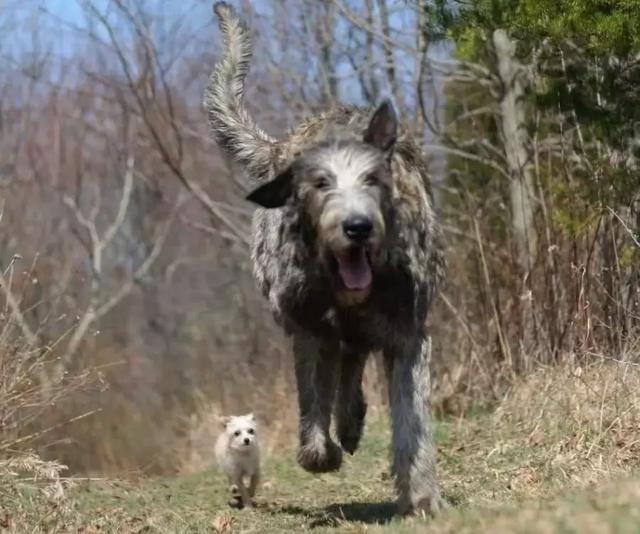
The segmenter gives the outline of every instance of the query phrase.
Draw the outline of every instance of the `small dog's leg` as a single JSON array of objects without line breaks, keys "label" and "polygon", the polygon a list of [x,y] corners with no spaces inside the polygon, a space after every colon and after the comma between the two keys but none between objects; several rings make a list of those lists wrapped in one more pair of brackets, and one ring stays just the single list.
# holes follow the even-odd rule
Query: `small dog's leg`
[{"label": "small dog's leg", "polygon": [[250,497],[253,498],[255,495],[256,491],[260,478],[260,474],[261,473],[257,472],[250,477],[250,481],[248,491]]},{"label": "small dog's leg", "polygon": [[250,496],[249,492],[242,479],[240,476],[236,481],[235,486],[237,487],[239,494],[239,499],[241,503],[244,508],[253,508],[253,503]]},{"label": "small dog's leg", "polygon": [[385,351],[385,356],[388,372],[392,427],[392,443],[393,459],[392,468],[396,481],[396,487],[399,494],[398,509],[403,515],[412,512],[435,514],[447,505],[441,497],[436,474],[436,462],[430,418],[428,411],[428,400],[430,387],[429,364],[431,345],[430,338],[417,336],[413,338],[399,340]]},{"label": "small dog's leg", "polygon": [[229,506],[236,508],[242,508],[242,501],[240,491],[236,484],[231,484],[229,489],[231,494],[231,498],[228,502]]},{"label": "small dog's leg", "polygon": [[300,447],[298,453],[298,462],[307,471],[320,473],[339,469],[342,461],[342,451],[332,440],[329,432],[337,369],[338,351],[335,345],[305,332],[296,331],[293,342],[300,416],[299,429]]},{"label": "small dog's leg", "polygon": [[367,354],[359,352],[347,350],[342,356],[339,386],[335,409],[337,424],[337,434],[343,449],[352,455],[358,447],[361,437],[367,408],[362,389],[362,380]]}]

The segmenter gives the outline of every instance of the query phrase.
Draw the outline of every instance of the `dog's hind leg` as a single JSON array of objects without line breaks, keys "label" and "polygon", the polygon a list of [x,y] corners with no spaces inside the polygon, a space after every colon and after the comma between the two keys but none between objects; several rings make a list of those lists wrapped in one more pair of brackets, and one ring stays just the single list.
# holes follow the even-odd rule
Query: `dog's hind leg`
[{"label": "dog's hind leg", "polygon": [[338,345],[298,329],[293,335],[293,343],[300,415],[299,430],[300,445],[298,453],[298,462],[306,470],[312,472],[327,472],[339,469],[342,461],[342,451],[332,440],[329,432],[339,356]]},{"label": "dog's hind leg", "polygon": [[428,408],[428,400],[430,387],[429,364],[431,344],[430,339],[421,335],[413,337],[398,339],[385,350],[386,366],[388,373],[392,426],[392,469],[395,475],[397,490],[399,494],[398,507],[400,513],[423,512],[430,514],[436,513],[446,505],[441,497],[436,475],[436,462],[432,431]]},{"label": "dog's hind leg", "polygon": [[362,379],[368,353],[359,351],[346,349],[342,355],[340,370],[340,378],[335,408],[337,436],[344,450],[352,455],[357,448],[361,438],[367,408],[362,389]]}]

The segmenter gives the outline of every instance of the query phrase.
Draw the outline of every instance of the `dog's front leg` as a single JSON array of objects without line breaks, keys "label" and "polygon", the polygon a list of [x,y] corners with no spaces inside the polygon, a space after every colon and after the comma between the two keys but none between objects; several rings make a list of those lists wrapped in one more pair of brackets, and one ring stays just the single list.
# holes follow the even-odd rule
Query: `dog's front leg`
[{"label": "dog's front leg", "polygon": [[306,470],[312,472],[327,472],[339,469],[342,461],[342,452],[330,437],[331,412],[335,390],[337,369],[339,354],[336,345],[303,331],[298,331],[293,334],[293,343],[300,415],[299,430],[300,445],[298,453],[298,462]]},{"label": "dog's front leg", "polygon": [[228,502],[229,506],[236,508],[242,508],[242,500],[240,492],[238,485],[230,481],[229,490],[231,494],[231,498]]},{"label": "dog's front leg", "polygon": [[250,481],[248,491],[251,498],[255,496],[256,491],[260,478],[260,474],[257,470],[255,473],[250,476]]},{"label": "dog's front leg", "polygon": [[398,339],[385,350],[385,361],[388,375],[392,425],[392,468],[396,481],[396,487],[399,495],[398,506],[399,513],[424,512],[432,514],[437,512],[446,505],[441,497],[436,474],[436,460],[428,404],[430,385],[429,363],[431,346],[430,338],[422,336]]},{"label": "dog's front leg", "polygon": [[235,478],[233,487],[237,488],[239,496],[239,500],[243,508],[253,508],[253,503],[251,499],[250,494],[247,488],[244,483],[242,475]]},{"label": "dog's front leg", "polygon": [[335,409],[337,435],[344,450],[353,455],[358,446],[361,438],[367,408],[362,389],[363,373],[368,353],[360,351],[347,349],[342,356],[340,371],[340,377]]}]

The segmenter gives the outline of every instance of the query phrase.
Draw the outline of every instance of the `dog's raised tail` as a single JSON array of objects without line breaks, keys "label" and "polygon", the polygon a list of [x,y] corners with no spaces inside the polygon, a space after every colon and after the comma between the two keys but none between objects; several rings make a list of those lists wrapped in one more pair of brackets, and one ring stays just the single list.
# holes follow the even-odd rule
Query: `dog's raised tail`
[{"label": "dog's raised tail", "polygon": [[232,158],[246,168],[251,178],[258,181],[268,173],[272,165],[276,141],[258,127],[245,108],[243,102],[245,79],[249,69],[249,64],[252,54],[252,43],[249,30],[237,15],[234,9],[227,2],[219,1],[214,4],[214,12],[217,17],[224,41],[224,49],[223,56],[216,65],[209,79],[204,98],[204,104],[212,132],[219,145],[232,156]]}]

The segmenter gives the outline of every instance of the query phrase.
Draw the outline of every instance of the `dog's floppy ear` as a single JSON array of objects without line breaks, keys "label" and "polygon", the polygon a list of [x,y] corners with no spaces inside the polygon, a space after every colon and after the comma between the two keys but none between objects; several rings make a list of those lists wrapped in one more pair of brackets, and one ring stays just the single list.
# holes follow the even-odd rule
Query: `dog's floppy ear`
[{"label": "dog's floppy ear", "polygon": [[247,195],[246,199],[268,209],[283,207],[293,192],[293,173],[290,166],[278,175],[272,180],[260,186]]},{"label": "dog's floppy ear", "polygon": [[385,152],[392,148],[397,138],[397,118],[395,110],[390,100],[386,98],[379,106],[374,113],[370,121],[364,136],[364,141]]}]

